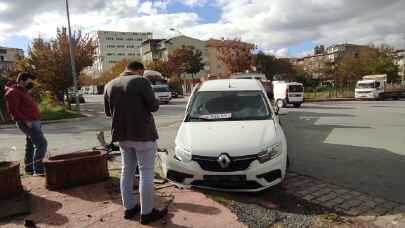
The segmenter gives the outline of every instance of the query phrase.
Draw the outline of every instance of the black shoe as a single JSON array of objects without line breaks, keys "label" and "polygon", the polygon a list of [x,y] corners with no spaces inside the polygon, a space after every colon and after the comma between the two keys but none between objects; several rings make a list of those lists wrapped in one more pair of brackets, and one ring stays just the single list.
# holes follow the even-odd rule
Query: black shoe
[{"label": "black shoe", "polygon": [[131,209],[127,210],[125,210],[124,219],[130,219],[134,217],[140,213],[141,209],[139,205],[135,205],[135,207]]},{"label": "black shoe", "polygon": [[165,216],[168,212],[168,210],[167,209],[163,209],[161,210],[153,208],[151,213],[150,213],[146,215],[141,215],[140,222],[143,225],[145,225],[155,221],[159,220]]}]

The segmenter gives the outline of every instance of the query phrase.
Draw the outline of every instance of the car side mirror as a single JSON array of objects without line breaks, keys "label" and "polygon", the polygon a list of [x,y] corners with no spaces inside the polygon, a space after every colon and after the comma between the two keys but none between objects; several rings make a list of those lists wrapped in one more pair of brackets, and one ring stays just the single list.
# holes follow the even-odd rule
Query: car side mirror
[{"label": "car side mirror", "polygon": [[279,113],[280,109],[277,105],[274,110],[275,115],[279,115]]}]

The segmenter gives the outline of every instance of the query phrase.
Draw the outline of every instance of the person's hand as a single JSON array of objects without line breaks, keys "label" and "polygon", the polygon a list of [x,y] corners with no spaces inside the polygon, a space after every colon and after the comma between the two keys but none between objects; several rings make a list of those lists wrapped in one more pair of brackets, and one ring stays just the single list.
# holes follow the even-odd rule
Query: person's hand
[{"label": "person's hand", "polygon": [[30,129],[32,128],[32,121],[25,121],[25,125]]}]

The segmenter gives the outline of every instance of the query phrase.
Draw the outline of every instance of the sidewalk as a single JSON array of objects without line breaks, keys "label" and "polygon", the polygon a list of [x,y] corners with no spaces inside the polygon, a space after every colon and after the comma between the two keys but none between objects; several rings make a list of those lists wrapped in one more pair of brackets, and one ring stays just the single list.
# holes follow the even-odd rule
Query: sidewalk
[{"label": "sidewalk", "polygon": [[[96,184],[83,186],[61,191],[49,191],[44,188],[44,178],[33,177],[23,178],[23,184],[26,188],[30,188],[32,210],[32,214],[26,216],[22,216],[6,221],[0,222],[0,227],[23,227],[25,220],[31,220],[39,227],[73,227],[77,228],[84,227],[120,227],[145,227],[138,222],[138,218],[131,220],[124,220],[119,189],[119,180],[116,178],[112,178],[108,181]],[[159,207],[169,206],[169,213],[165,221],[160,221],[150,225],[154,227],[217,227],[221,228],[226,227],[247,227],[240,223],[235,215],[231,213],[229,209],[207,197],[202,193],[190,190],[180,190],[170,185],[156,189],[155,204]]]}]

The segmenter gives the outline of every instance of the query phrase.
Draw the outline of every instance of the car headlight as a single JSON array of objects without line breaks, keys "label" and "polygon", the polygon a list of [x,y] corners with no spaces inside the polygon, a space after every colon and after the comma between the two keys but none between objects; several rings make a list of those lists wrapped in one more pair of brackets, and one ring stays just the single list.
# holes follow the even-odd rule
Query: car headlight
[{"label": "car headlight", "polygon": [[258,154],[257,159],[258,159],[260,163],[264,163],[277,157],[281,155],[282,151],[281,145],[280,144],[276,144],[268,147],[263,151]]},{"label": "car headlight", "polygon": [[175,150],[175,158],[176,158],[181,161],[186,162],[187,162],[191,161],[192,157],[192,155],[190,151],[185,150],[185,149],[180,147],[176,147]]}]

